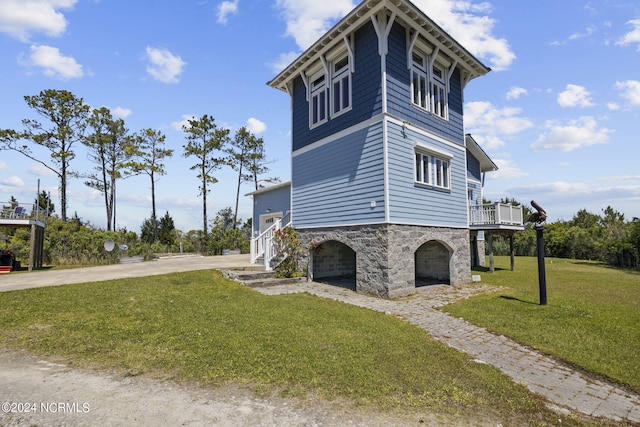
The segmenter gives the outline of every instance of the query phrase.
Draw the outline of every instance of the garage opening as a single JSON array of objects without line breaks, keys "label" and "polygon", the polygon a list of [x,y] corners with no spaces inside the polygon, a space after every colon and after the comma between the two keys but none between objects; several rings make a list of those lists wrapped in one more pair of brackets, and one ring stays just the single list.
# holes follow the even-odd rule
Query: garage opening
[{"label": "garage opening", "polygon": [[348,246],[338,241],[330,240],[321,243],[317,248],[312,250],[312,269],[314,281],[342,287],[356,291],[356,253]]},{"label": "garage opening", "polygon": [[452,251],[446,246],[440,242],[434,240],[424,243],[415,253],[415,282],[417,287],[439,284],[450,284],[450,266]]}]

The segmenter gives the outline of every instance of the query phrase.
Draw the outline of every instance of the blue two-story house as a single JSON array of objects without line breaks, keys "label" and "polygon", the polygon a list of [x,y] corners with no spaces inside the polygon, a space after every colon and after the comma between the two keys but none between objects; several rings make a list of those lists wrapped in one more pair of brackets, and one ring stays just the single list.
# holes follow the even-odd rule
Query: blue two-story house
[{"label": "blue two-story house", "polygon": [[[481,206],[483,174],[497,167],[469,135],[465,136],[463,125],[463,92],[468,82],[491,71],[436,24],[421,10],[407,0],[365,0],[272,80],[268,84],[287,93],[291,98],[292,120],[292,181],[253,192],[255,238],[252,247],[252,260],[265,259],[268,266],[271,237],[274,229],[290,224],[298,231],[304,248],[319,247],[308,251],[310,279],[347,278],[356,291],[387,297],[396,297],[414,293],[416,286],[427,283],[459,284],[471,281],[471,260],[481,258],[477,243],[482,244],[482,227],[471,227],[471,206]],[[491,215],[491,207],[480,208],[476,216],[485,222]],[[493,216],[493,227],[499,228]]]}]

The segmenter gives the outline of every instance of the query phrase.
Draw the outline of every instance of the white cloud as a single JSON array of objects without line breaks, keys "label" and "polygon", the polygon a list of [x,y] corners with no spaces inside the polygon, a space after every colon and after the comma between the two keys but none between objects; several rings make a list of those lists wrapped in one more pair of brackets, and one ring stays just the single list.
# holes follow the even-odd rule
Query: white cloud
[{"label": "white cloud", "polygon": [[502,137],[514,135],[532,127],[533,123],[527,118],[519,117],[521,110],[520,108],[510,107],[499,108],[488,102],[482,101],[466,103],[464,107],[465,117],[465,132],[471,133],[485,149],[495,149],[506,144],[502,141]]},{"label": "white cloud", "polygon": [[74,58],[69,56],[65,56],[60,52],[58,48],[42,45],[32,45],[30,48],[31,52],[29,60],[22,65],[34,66],[42,68],[45,75],[62,80],[68,80],[74,78],[81,78],[84,74],[82,69],[82,65],[78,64]]},{"label": "white cloud", "polygon": [[190,127],[189,120],[197,120],[196,116],[192,115],[182,115],[182,120],[173,122],[171,123],[171,127],[178,131],[183,131],[183,127],[187,127],[188,128]]},{"label": "white cloud", "polygon": [[577,32],[577,33],[572,34],[569,36],[569,40],[576,40],[581,38],[586,37],[594,33],[596,29],[596,27],[592,25],[588,27],[587,28],[584,33]]},{"label": "white cloud", "polygon": [[516,99],[520,98],[520,96],[524,95],[528,95],[528,91],[525,89],[520,87],[514,86],[512,86],[509,90],[506,95],[506,99],[510,100],[512,99]]},{"label": "white cloud", "polygon": [[503,179],[509,179],[518,178],[529,175],[527,172],[521,169],[514,163],[509,158],[505,157],[506,158],[496,158],[492,159],[497,166],[498,166],[498,170],[487,174],[487,178],[492,180]]},{"label": "white cloud", "polygon": [[173,54],[169,51],[165,49],[150,47],[146,47],[146,57],[150,63],[147,67],[147,71],[154,79],[163,83],[178,83],[184,68],[187,64],[180,57]]},{"label": "white cloud", "polygon": [[273,73],[278,73],[283,70],[288,66],[299,56],[298,52],[291,51],[291,52],[280,54],[274,62],[267,64]]},{"label": "white cloud", "polygon": [[217,21],[220,24],[226,25],[228,16],[231,14],[235,14],[238,12],[238,8],[239,0],[232,1],[224,1],[218,6]]},{"label": "white cloud", "polygon": [[467,0],[454,1],[450,0],[414,0],[414,4],[420,8],[428,16],[449,33],[463,46],[480,59],[488,60],[491,67],[495,70],[503,70],[509,67],[516,57],[512,51],[507,40],[494,35],[495,20],[490,17],[491,5],[486,2],[475,4]]},{"label": "white cloud", "polygon": [[621,96],[629,101],[633,105],[640,105],[640,81],[634,80],[627,80],[629,81],[617,82],[616,81],[615,88],[621,91]]},{"label": "white cloud", "polygon": [[299,48],[303,50],[309,47],[329,29],[337,21],[349,13],[355,6],[351,0],[335,0],[329,1],[307,0],[276,0],[276,6],[281,9],[286,23],[286,35],[293,37]]},{"label": "white cloud", "polygon": [[611,111],[615,111],[620,109],[620,105],[616,103],[610,102],[608,103],[607,104],[607,108]]},{"label": "white cloud", "polygon": [[31,163],[28,169],[29,173],[36,176],[43,177],[52,176],[50,177],[56,176],[55,172],[41,164],[42,163],[33,162],[35,163]]},{"label": "white cloud", "polygon": [[14,175],[0,182],[3,186],[18,188],[24,187],[24,183],[21,178],[18,177]]},{"label": "white cloud", "polygon": [[6,163],[0,161],[0,171],[4,170],[8,170],[9,169]]},{"label": "white cloud", "polygon": [[585,116],[571,121],[564,125],[556,121],[546,121],[545,127],[550,131],[542,135],[529,147],[533,150],[547,150],[558,149],[567,152],[583,147],[597,144],[608,143],[610,134],[614,131],[603,127],[598,127],[598,124],[593,117]]},{"label": "white cloud", "polygon": [[[495,70],[507,69],[517,56],[512,52],[507,40],[494,35],[495,20],[489,17],[490,7],[489,3],[474,4],[467,0],[454,1],[450,0],[414,0],[414,4],[422,10],[435,22],[449,33],[468,50],[481,59],[489,61],[489,65]],[[287,27],[286,35],[293,37],[301,50],[308,48],[334,24],[350,12],[356,6],[352,0],[335,0],[329,1],[307,0],[277,0],[276,5],[281,9]]]},{"label": "white cloud", "polygon": [[267,127],[265,123],[255,118],[249,118],[247,122],[247,129],[254,134],[257,135],[266,131]]},{"label": "white cloud", "polygon": [[625,46],[632,44],[637,44],[637,50],[640,51],[640,19],[635,19],[627,22],[627,24],[632,26],[634,28],[630,32],[624,35],[621,39],[616,42],[616,45]]},{"label": "white cloud", "polygon": [[3,32],[22,41],[28,41],[30,34],[35,33],[43,33],[48,36],[59,36],[65,32],[67,22],[63,14],[58,11],[72,8],[78,0],[2,0],[0,3],[0,32]]},{"label": "white cloud", "polygon": [[586,88],[582,86],[572,84],[568,84],[565,90],[558,95],[557,100],[558,104],[563,107],[589,107],[594,105],[590,98],[590,92],[586,90]]},{"label": "white cloud", "polygon": [[110,110],[115,117],[118,117],[123,119],[128,117],[132,114],[132,110],[118,106]]}]

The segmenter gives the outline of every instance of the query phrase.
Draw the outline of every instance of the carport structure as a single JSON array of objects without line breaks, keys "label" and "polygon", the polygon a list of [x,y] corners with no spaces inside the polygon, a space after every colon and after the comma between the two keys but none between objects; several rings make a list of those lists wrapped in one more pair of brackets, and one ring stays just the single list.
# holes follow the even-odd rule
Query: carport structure
[{"label": "carport structure", "polygon": [[2,204],[3,208],[0,211],[0,228],[30,227],[31,231],[28,270],[39,269],[43,267],[44,237],[44,232],[46,223],[47,213],[36,204],[27,204],[6,202]]}]

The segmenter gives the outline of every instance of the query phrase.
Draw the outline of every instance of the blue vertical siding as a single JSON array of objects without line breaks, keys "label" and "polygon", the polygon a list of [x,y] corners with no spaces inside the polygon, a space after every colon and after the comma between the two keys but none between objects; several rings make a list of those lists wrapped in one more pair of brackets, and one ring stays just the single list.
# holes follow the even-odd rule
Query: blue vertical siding
[{"label": "blue vertical siding", "polygon": [[352,110],[330,119],[325,123],[309,130],[309,103],[306,97],[306,88],[301,77],[295,79],[293,87],[293,126],[292,131],[294,151],[349,127],[373,117],[381,112],[381,61],[378,51],[378,41],[372,24],[368,23],[355,32],[354,54],[355,60],[355,71],[352,75]]},{"label": "blue vertical siding", "polygon": [[411,98],[411,84],[410,71],[407,67],[407,45],[405,28],[399,24],[395,22],[389,36],[389,53],[387,57],[387,84],[388,112],[392,115],[415,125],[429,130],[451,141],[464,145],[462,88],[459,71],[457,67],[450,80],[450,91],[448,100],[449,110],[449,120],[445,120],[426,111],[412,105]]},{"label": "blue vertical siding", "polygon": [[468,177],[480,181],[481,179],[481,173],[480,164],[479,160],[474,157],[468,150],[466,150],[467,160],[467,173]]},{"label": "blue vertical siding", "polygon": [[[389,147],[388,151],[390,222],[420,225],[428,225],[458,227],[467,227],[467,181],[464,149],[459,149],[408,129],[404,130],[399,124],[389,123],[388,128]],[[420,143],[439,151],[451,153],[454,157],[450,160],[451,178],[451,190],[445,190],[417,185],[414,182],[414,156],[416,143]]]},{"label": "blue vertical siding", "polygon": [[273,213],[281,212],[285,214],[291,210],[291,186],[284,186],[270,191],[266,191],[258,194],[253,195],[254,206],[253,207],[253,226],[254,232],[259,230],[260,222],[260,216],[269,213],[268,210]]},{"label": "blue vertical siding", "polygon": [[[293,199],[294,227],[301,228],[335,225],[378,223],[384,222],[384,166],[382,135],[382,125],[380,122],[293,157],[292,189]],[[371,208],[372,200],[376,206]]]}]

